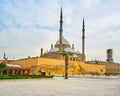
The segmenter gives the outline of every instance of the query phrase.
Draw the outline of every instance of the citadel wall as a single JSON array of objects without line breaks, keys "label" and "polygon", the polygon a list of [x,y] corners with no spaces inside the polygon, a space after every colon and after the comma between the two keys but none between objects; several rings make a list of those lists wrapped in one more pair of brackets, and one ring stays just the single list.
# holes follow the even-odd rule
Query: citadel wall
[{"label": "citadel wall", "polygon": [[[27,67],[31,69],[31,74],[39,74],[39,71],[43,71],[47,73],[45,74],[64,74],[65,70],[64,71],[65,67],[65,63],[64,60],[54,59],[46,58],[35,57],[31,58],[27,58],[16,60],[11,61],[8,63],[15,64],[19,64],[24,67]],[[69,68],[68,73],[71,74],[105,74],[106,71],[105,64],[94,64],[87,62],[70,61],[69,61],[69,66],[68,70]]]},{"label": "citadel wall", "polygon": [[106,73],[104,74],[109,75],[111,74],[116,75],[120,75],[120,64],[110,63],[106,63]]},{"label": "citadel wall", "polygon": [[23,67],[28,67],[29,68],[33,66],[38,66],[38,57],[33,57],[31,58],[25,58],[16,60],[12,60],[8,61],[10,65],[11,64],[18,64],[22,66]]}]

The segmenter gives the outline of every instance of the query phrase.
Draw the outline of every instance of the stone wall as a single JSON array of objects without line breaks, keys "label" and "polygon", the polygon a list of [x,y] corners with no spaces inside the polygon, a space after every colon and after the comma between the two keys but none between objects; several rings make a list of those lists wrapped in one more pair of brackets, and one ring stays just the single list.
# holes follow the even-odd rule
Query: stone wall
[{"label": "stone wall", "polygon": [[120,74],[120,64],[108,63],[106,63],[106,73],[104,74],[108,75],[112,75],[110,74],[115,75],[116,75]]},{"label": "stone wall", "polygon": [[[19,64],[24,67],[30,68],[31,70],[31,74],[41,74],[38,72],[42,71],[47,73],[45,74],[64,74],[65,70],[65,64],[64,60],[48,58],[34,57],[32,58],[27,58],[16,60],[12,60],[8,63],[15,64]],[[91,74],[95,75],[102,74],[120,74],[120,65],[118,64],[109,64],[105,62],[83,62],[73,61],[69,61],[69,66],[68,70],[69,68],[68,73],[71,74]]]},{"label": "stone wall", "polygon": [[101,64],[89,63],[84,63],[80,62],[78,66],[81,68],[81,72],[82,74],[86,74],[99,75],[105,74],[106,70],[105,68],[105,64]]},{"label": "stone wall", "polygon": [[3,60],[0,60],[0,64],[2,61]]},{"label": "stone wall", "polygon": [[28,67],[29,68],[33,66],[38,66],[38,57],[34,57],[30,58],[26,58],[17,60],[10,60],[9,63],[12,64],[18,64],[22,66],[23,67]]}]

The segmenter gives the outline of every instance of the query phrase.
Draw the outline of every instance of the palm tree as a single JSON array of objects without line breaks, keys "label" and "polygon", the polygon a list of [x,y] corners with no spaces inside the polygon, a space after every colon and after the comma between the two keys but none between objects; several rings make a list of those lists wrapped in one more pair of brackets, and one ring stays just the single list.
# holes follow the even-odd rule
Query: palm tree
[{"label": "palm tree", "polygon": [[68,52],[63,49],[62,52],[60,52],[61,55],[65,57],[65,79],[68,79],[68,66],[69,56],[72,56],[74,54],[72,53],[68,51]]}]

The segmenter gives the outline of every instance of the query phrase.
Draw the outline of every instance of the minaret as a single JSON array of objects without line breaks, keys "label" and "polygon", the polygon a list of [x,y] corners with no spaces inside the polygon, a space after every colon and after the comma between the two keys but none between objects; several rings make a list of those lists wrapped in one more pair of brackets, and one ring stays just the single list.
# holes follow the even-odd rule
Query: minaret
[{"label": "minaret", "polygon": [[4,51],[3,59],[5,60],[6,59],[6,55]]},{"label": "minaret", "polygon": [[62,38],[63,27],[62,29],[63,25],[63,21],[62,18],[63,20],[62,12],[62,8],[61,6],[60,18],[60,23],[59,36],[59,44],[60,44],[59,48],[59,52],[63,51],[62,50],[62,40],[63,36]]},{"label": "minaret", "polygon": [[82,32],[82,61],[85,61],[85,28],[84,17],[83,19]]}]

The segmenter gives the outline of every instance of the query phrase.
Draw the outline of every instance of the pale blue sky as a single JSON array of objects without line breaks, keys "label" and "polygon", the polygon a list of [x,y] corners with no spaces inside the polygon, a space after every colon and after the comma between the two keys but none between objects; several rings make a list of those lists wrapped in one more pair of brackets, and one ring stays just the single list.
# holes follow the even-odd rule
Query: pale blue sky
[{"label": "pale blue sky", "polygon": [[106,60],[106,49],[111,48],[113,49],[113,55],[115,62],[120,62],[120,28],[120,0],[0,0],[0,34],[1,38],[0,43],[0,58],[2,58],[4,53],[4,51],[9,58],[10,59],[14,59],[12,58],[18,59],[30,56],[39,56],[40,54],[40,48],[44,48],[44,51],[49,50],[51,44],[55,44],[58,39],[59,31],[59,22],[60,8],[62,4],[63,10],[63,29],[63,34],[66,39],[71,43],[69,44],[75,44],[75,49],[80,51],[81,53],[81,39],[82,21],[83,17],[85,18],[86,30],[86,52],[87,60],[94,59]]}]

